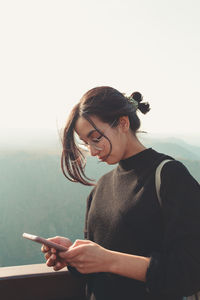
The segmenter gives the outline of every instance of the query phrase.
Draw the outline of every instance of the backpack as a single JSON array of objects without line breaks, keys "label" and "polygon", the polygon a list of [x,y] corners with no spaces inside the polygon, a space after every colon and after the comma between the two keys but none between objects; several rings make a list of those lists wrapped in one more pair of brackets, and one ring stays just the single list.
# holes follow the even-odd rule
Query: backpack
[{"label": "backpack", "polygon": [[[167,160],[163,160],[158,166],[156,170],[155,177],[155,181],[157,197],[159,202],[160,206],[162,206],[162,200],[160,194],[161,178],[161,172],[162,168],[164,165],[166,163],[173,160],[169,159],[165,159]],[[200,291],[195,294],[191,295],[192,296],[183,297],[183,300],[200,300]]]}]

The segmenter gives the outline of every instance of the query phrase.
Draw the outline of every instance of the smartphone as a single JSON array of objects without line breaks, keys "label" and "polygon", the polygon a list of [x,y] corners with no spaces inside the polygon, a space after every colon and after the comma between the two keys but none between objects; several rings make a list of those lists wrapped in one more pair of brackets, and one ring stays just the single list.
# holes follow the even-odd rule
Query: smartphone
[{"label": "smartphone", "polygon": [[25,238],[38,243],[43,244],[49,247],[49,248],[53,248],[59,251],[66,251],[69,249],[61,245],[54,242],[48,240],[39,236],[31,235],[33,234],[24,233],[21,235]]}]

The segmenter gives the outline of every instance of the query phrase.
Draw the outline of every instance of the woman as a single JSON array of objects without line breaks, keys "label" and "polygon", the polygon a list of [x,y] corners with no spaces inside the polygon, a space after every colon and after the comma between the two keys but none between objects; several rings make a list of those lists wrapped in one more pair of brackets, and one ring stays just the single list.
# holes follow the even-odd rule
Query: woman
[{"label": "woman", "polygon": [[59,270],[68,265],[71,272],[77,271],[87,277],[87,291],[89,299],[103,300],[108,299],[123,299],[152,300],[161,299],[180,300],[183,296],[195,293],[200,287],[200,192],[199,185],[184,166],[179,162],[173,159],[164,166],[161,173],[162,181],[160,192],[162,200],[162,208],[159,204],[155,187],[155,171],[160,162],[169,157],[150,148],[146,149],[137,138],[136,134],[140,126],[140,121],[137,115],[137,109],[144,113],[149,112],[149,103],[142,103],[142,97],[140,93],[136,92],[129,97],[110,87],[97,87],[87,92],[73,109],[70,115],[64,131],[63,144],[62,167],[65,176],[72,181],[88,185],[92,185],[84,172],[84,158],[79,145],[75,138],[76,134],[89,150],[92,156],[97,156],[99,160],[108,164],[118,164],[115,169],[102,177],[94,187],[88,198],[86,217],[85,236],[86,240],[78,240],[73,244],[69,239],[62,237],[51,238],[51,240],[67,247],[69,251],[57,253],[52,249],[42,246],[48,266],[53,266],[54,270]]}]

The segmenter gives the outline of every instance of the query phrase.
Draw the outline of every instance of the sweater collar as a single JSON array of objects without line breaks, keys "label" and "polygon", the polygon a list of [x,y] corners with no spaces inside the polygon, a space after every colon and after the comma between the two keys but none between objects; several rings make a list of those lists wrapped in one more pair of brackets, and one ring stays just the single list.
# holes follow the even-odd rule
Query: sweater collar
[{"label": "sweater collar", "polygon": [[146,165],[150,165],[149,164],[152,160],[152,153],[153,155],[155,151],[151,148],[148,148],[126,159],[120,161],[119,164],[120,168],[125,169],[123,170],[128,170],[140,168]]}]

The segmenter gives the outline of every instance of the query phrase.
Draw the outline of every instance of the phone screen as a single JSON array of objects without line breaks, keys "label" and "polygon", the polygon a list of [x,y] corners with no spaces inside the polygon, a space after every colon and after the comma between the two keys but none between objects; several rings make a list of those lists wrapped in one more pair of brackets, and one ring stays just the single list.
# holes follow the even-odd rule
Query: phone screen
[{"label": "phone screen", "polygon": [[39,236],[34,235],[26,233],[23,233],[22,237],[23,236],[25,238],[38,243],[43,244],[49,247],[49,248],[53,248],[59,251],[66,251],[69,249],[61,245],[48,240]]}]

